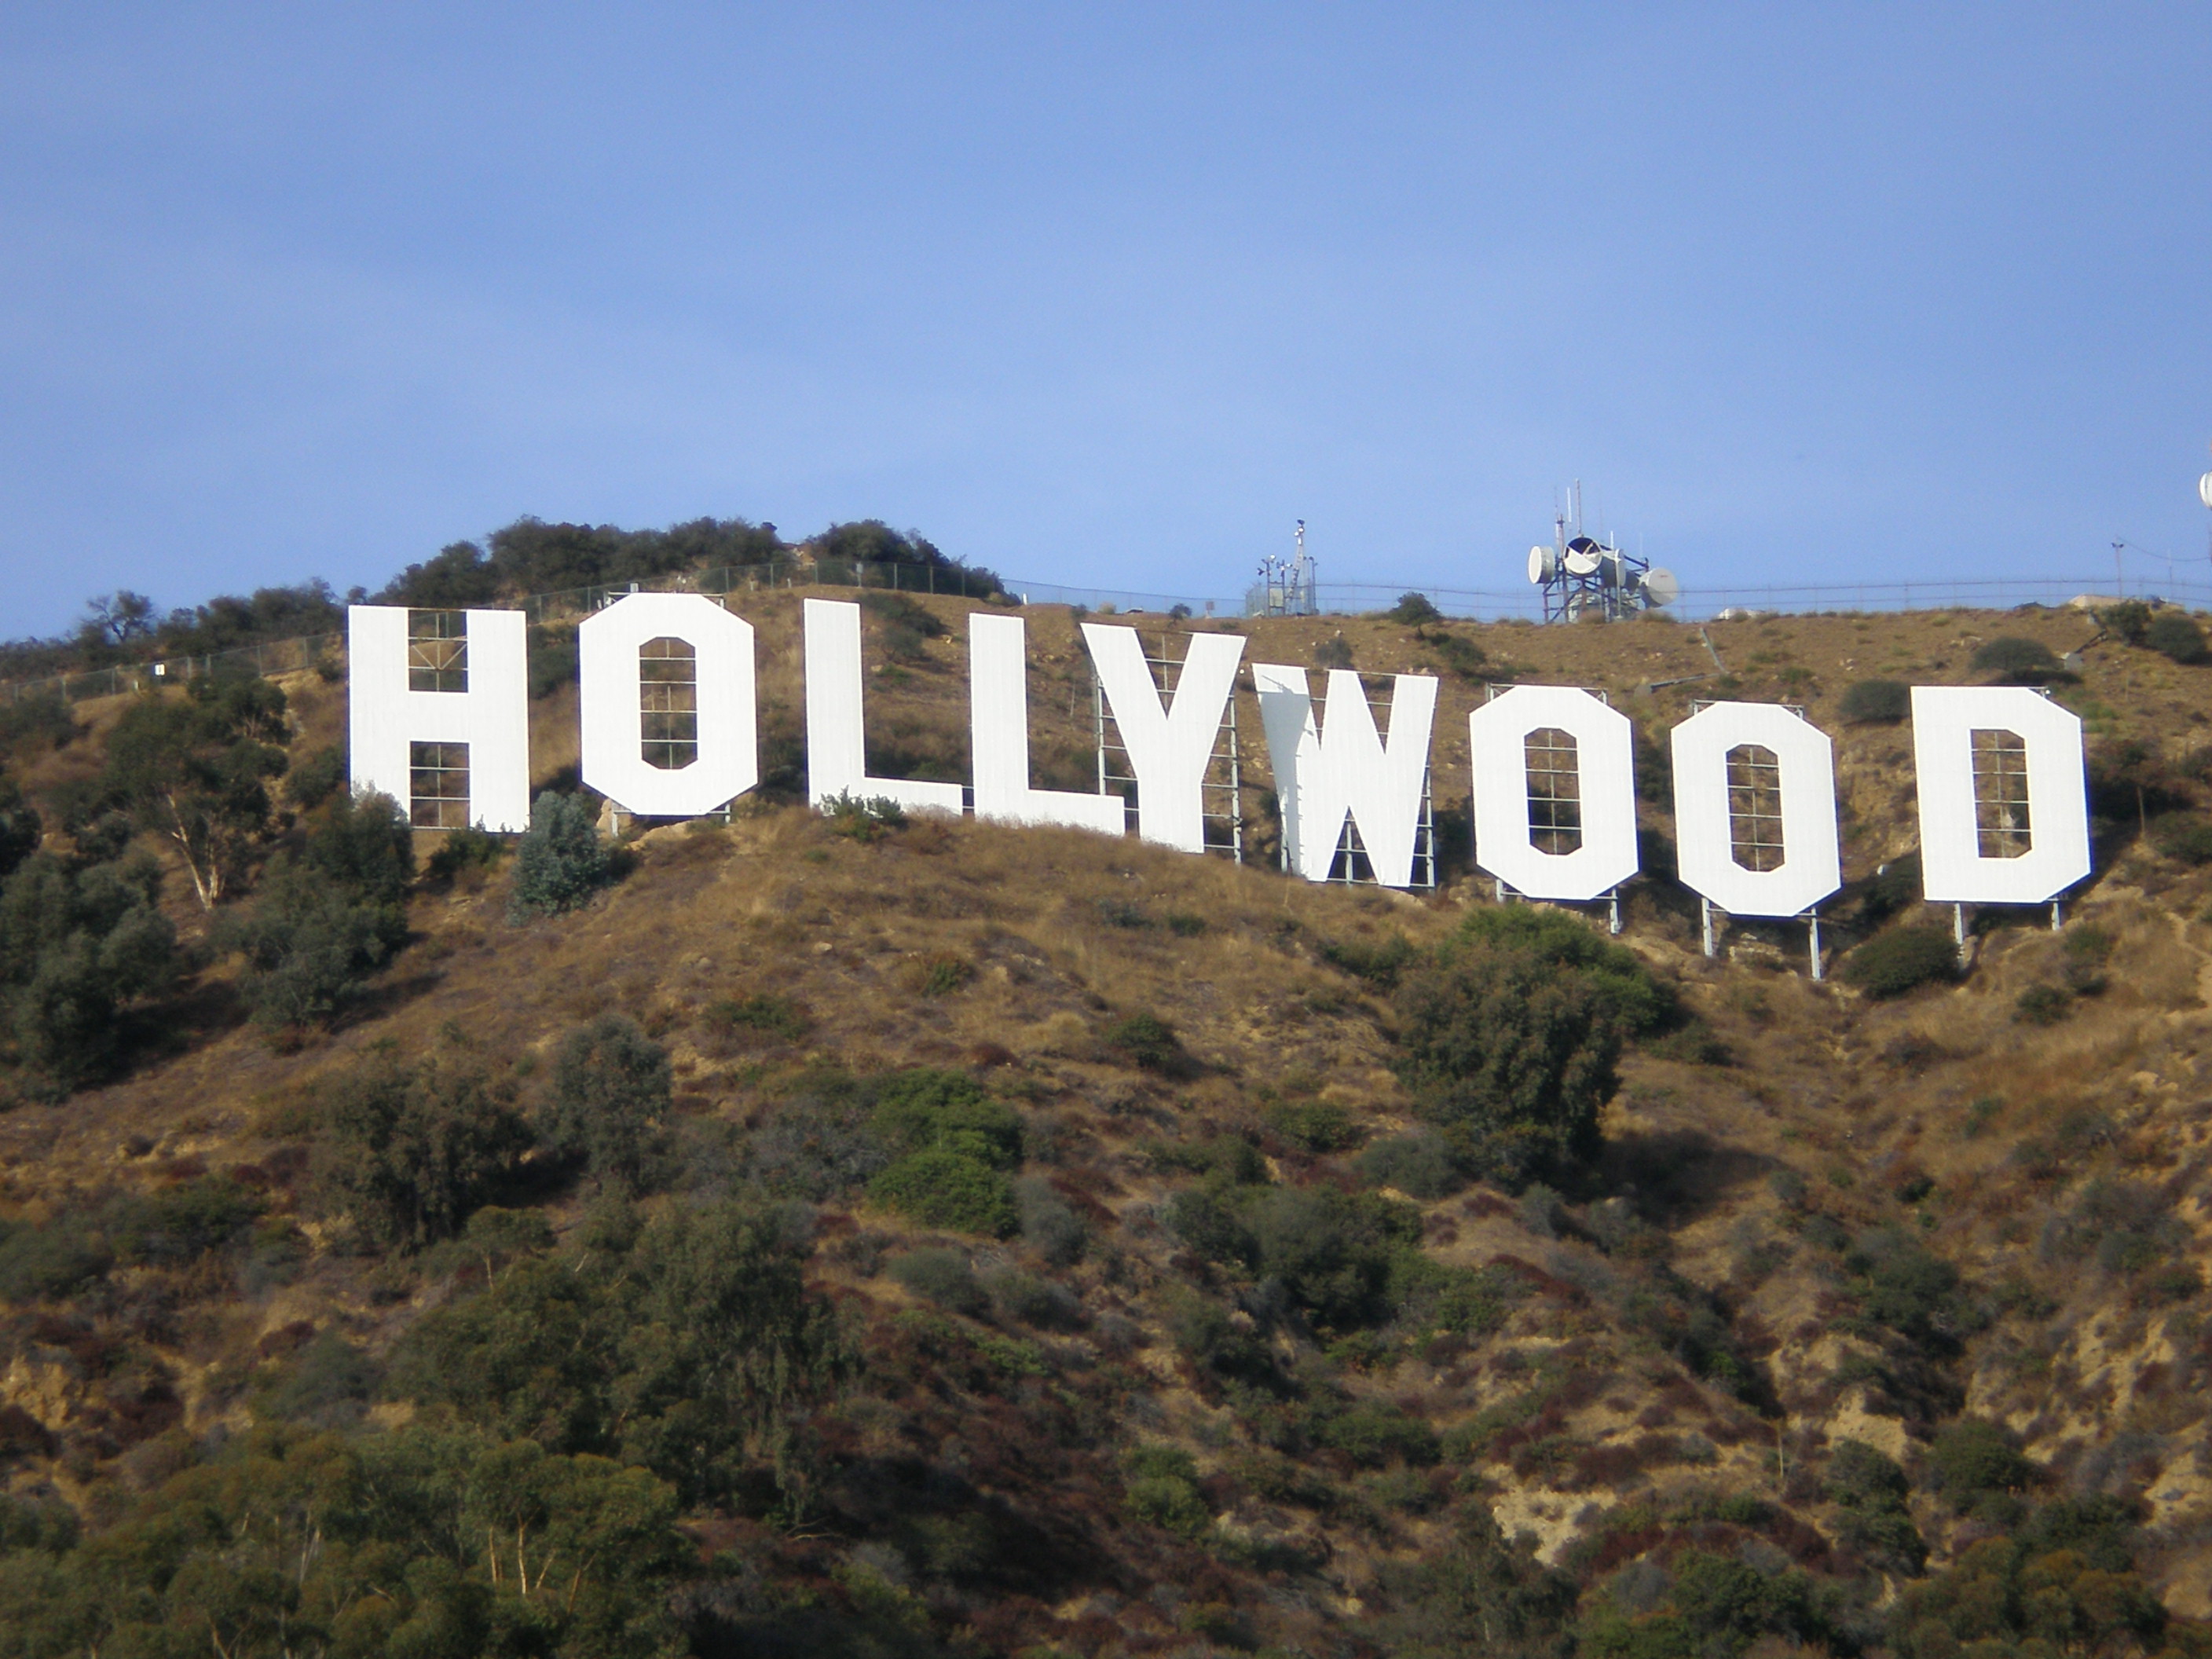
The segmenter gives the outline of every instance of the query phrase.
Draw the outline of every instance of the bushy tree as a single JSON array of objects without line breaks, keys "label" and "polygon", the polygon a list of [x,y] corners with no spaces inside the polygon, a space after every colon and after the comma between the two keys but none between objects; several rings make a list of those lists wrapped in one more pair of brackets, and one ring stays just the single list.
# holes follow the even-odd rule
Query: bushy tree
[{"label": "bushy tree", "polygon": [[321,1183],[367,1240],[379,1246],[412,1249],[453,1235],[495,1188],[532,1141],[528,1129],[512,1105],[511,1093],[475,1067],[448,1058],[408,1064],[386,1049],[375,1054],[337,1085],[326,1107],[319,1156]]},{"label": "bushy tree", "polygon": [[1841,1517],[1838,1530],[1842,1540],[1878,1567],[1917,1575],[1925,1565],[1929,1548],[1910,1515],[1910,1486],[1904,1471],[1893,1461],[1863,1442],[1847,1439],[1838,1442],[1830,1459],[1823,1486],[1824,1494],[1838,1507]]},{"label": "bushy tree", "polygon": [[116,1018],[122,1006],[163,989],[174,972],[175,933],[158,908],[161,873],[157,863],[143,854],[120,860],[85,864],[43,852],[32,854],[0,886],[0,991],[4,991],[10,1037],[17,1057],[45,1090],[64,1092],[108,1071],[118,1054]]},{"label": "bushy tree", "polygon": [[2142,645],[2154,611],[2142,600],[2123,599],[2096,612],[2098,622],[2128,645]]},{"label": "bushy tree", "polygon": [[726,1204],[665,1212],[616,1249],[513,1264],[489,1288],[426,1316],[403,1342],[396,1376],[419,1400],[501,1437],[532,1439],[553,1452],[596,1452],[641,1464],[674,1483],[687,1504],[729,1502],[751,1467],[780,1468],[788,1483],[800,1480],[786,1428],[790,1408],[836,1386],[851,1359],[830,1307],[806,1291],[798,1255],[777,1212]]},{"label": "bushy tree", "polygon": [[25,797],[14,778],[0,774],[0,881],[12,874],[40,846],[43,835],[43,826],[38,811]]},{"label": "bushy tree", "polygon": [[1621,1046],[1644,1010],[1656,1003],[1656,988],[1577,945],[1515,924],[1457,941],[1428,967],[1406,975],[1397,990],[1401,1045],[1397,1067],[1421,1115],[1444,1135],[1464,1167],[1516,1184],[1597,1152],[1597,1119],[1620,1083]]},{"label": "bushy tree", "polygon": [[1895,724],[1905,720],[1911,713],[1911,687],[1903,682],[1883,678],[1858,682],[1847,688],[1839,702],[1838,711],[1844,720],[1853,724]]},{"label": "bushy tree", "polygon": [[1948,930],[1931,925],[1898,927],[1860,944],[1846,957],[1840,970],[1843,980],[1875,999],[1899,997],[1926,984],[1956,980],[1959,973],[1958,949]]},{"label": "bushy tree", "polygon": [[404,903],[413,866],[412,837],[404,812],[388,795],[367,793],[331,801],[317,813],[298,859],[280,855],[272,864],[249,914],[218,931],[219,939],[246,957],[240,991],[258,1023],[277,1029],[328,1019],[404,943],[407,930]]},{"label": "bushy tree", "polygon": [[870,1198],[923,1224],[1005,1237],[1018,1227],[1020,1213],[1007,1172],[1018,1162],[1021,1152],[1020,1121],[1008,1107],[988,1097],[975,1081],[963,1073],[924,1067],[889,1074],[874,1084],[875,1103],[868,1123],[875,1139],[896,1158],[870,1182]]},{"label": "bushy tree", "polygon": [[616,867],[612,852],[599,834],[591,809],[580,795],[548,790],[533,801],[529,828],[518,842],[510,915],[516,919],[563,912],[576,908],[614,878]]},{"label": "bushy tree", "polygon": [[556,1062],[547,1137],[558,1151],[582,1161],[595,1182],[632,1194],[646,1188],[664,1146],[663,1126],[672,1106],[672,1074],[666,1051],[625,1015],[609,1012],[572,1033],[563,1044]]},{"label": "bushy tree", "polygon": [[531,1655],[571,1659],[667,1654],[677,1647],[666,1589],[685,1564],[673,1492],[643,1470],[466,1433],[409,1428],[388,1434],[310,1434],[276,1428],[234,1439],[216,1456],[177,1474],[132,1504],[113,1524],[80,1540],[70,1528],[47,1528],[35,1547],[0,1555],[0,1653],[31,1659],[82,1653],[251,1656],[406,1654],[426,1659]]},{"label": "bushy tree", "polygon": [[1392,622],[1409,625],[1419,625],[1442,620],[1443,615],[1426,595],[1419,592],[1408,592],[1401,595],[1397,602],[1384,616]]},{"label": "bushy tree", "polygon": [[270,681],[242,678],[195,679],[182,697],[161,693],[132,703],[109,734],[105,782],[110,793],[132,811],[141,824],[162,835],[179,849],[203,908],[210,909],[228,893],[274,827],[268,784],[284,772],[288,762],[281,744],[287,732],[285,694]]},{"label": "bushy tree", "polygon": [[2193,618],[2181,611],[2168,609],[2160,611],[2149,623],[2143,634],[2143,645],[2182,665],[2197,665],[2212,659],[2212,652],[2208,652],[2203,631]]},{"label": "bushy tree", "polygon": [[2045,644],[2021,636],[1999,636],[1978,647],[1969,661],[1972,669],[1993,673],[2004,684],[2033,685],[2068,678],[2064,665]]},{"label": "bushy tree", "polygon": [[1400,1659],[1458,1659],[1461,1655],[1481,1654],[1487,1659],[1565,1659],[1577,1650],[1569,1622],[1577,1600],[1573,1577],[1536,1559],[1533,1540],[1508,1541],[1487,1508],[1477,1503],[1466,1508],[1455,1539],[1415,1561],[1382,1561],[1377,1574],[1395,1607],[1380,1620],[1377,1633]]}]

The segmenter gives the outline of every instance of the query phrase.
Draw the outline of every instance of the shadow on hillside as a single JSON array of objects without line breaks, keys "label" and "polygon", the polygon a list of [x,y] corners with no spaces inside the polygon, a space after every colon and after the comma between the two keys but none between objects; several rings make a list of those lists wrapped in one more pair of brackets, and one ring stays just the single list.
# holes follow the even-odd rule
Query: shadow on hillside
[{"label": "shadow on hillside", "polygon": [[1697,1218],[1734,1189],[1765,1176],[1774,1165],[1764,1156],[1722,1145],[1699,1129],[1668,1129],[1609,1135],[1596,1164],[1596,1184],[1607,1192],[1633,1198],[1638,1210],[1651,1222],[1671,1228]]},{"label": "shadow on hillside", "polygon": [[334,1031],[363,1024],[394,1013],[408,1003],[434,989],[445,977],[444,970],[434,967],[404,975],[389,974],[371,983],[346,1005],[343,1016],[331,1024]]}]

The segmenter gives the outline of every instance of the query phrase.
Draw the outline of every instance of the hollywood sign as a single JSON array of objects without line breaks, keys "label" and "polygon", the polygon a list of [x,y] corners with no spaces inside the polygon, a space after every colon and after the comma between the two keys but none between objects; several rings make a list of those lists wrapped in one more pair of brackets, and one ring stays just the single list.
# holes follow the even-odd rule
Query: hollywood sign
[{"label": "hollywood sign", "polygon": [[[358,605],[349,611],[352,782],[403,801],[417,825],[523,830],[529,811],[526,617],[514,611],[434,612]],[[633,593],[593,615],[579,628],[582,781],[635,816],[684,817],[715,812],[758,784],[755,629],[739,616],[698,594]],[[1925,896],[1932,902],[2035,904],[2056,898],[2091,869],[2081,722],[2036,690],[2011,687],[1915,687],[1911,705]],[[1578,688],[1516,685],[1469,715],[1475,861],[1506,887],[1533,898],[1588,902],[1615,890],[1639,870],[1630,720]],[[1723,912],[1755,918],[1802,915],[1841,883],[1832,746],[1828,737],[1788,707],[1723,701],[1704,707],[1670,734],[1680,879]],[[1024,620],[980,610],[969,615],[972,785],[868,775],[865,763],[862,634],[858,605],[808,599],[803,605],[808,793],[818,809],[842,797],[889,798],[909,811],[963,813],[996,822],[1127,833],[1127,811],[1119,796],[1035,788],[1029,761]],[[1318,703],[1304,668],[1255,662],[1250,670],[1277,783],[1286,867],[1312,881],[1326,880],[1348,820],[1383,885],[1411,886],[1437,693],[1434,677],[1395,675],[1386,733],[1378,730],[1358,674],[1332,670]],[[1081,632],[1135,776],[1137,833],[1160,846],[1203,851],[1203,784],[1247,641],[1237,634],[1193,633],[1174,693],[1163,701],[1133,628],[1084,623]],[[1564,838],[1532,825],[1531,740],[1573,783],[1551,793],[1579,801],[1577,834]],[[1730,769],[1750,763],[1765,779],[1761,868],[1741,861]]]}]

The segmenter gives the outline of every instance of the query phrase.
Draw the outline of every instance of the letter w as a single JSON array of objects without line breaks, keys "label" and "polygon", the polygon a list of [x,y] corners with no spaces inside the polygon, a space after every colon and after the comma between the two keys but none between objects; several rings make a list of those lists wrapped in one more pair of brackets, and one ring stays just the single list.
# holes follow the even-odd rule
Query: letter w
[{"label": "letter w", "polygon": [[1316,883],[1328,880],[1347,816],[1356,827],[1377,881],[1388,886],[1410,887],[1438,684],[1432,676],[1395,676],[1388,743],[1380,737],[1358,673],[1339,669],[1329,672],[1325,723],[1315,711],[1304,669],[1255,663],[1253,671],[1274,773],[1288,868]]}]

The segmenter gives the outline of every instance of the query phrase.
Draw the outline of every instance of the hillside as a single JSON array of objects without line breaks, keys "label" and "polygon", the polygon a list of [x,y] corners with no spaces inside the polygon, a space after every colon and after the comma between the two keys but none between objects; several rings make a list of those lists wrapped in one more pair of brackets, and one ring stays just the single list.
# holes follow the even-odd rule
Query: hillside
[{"label": "hillside", "polygon": [[[400,948],[326,1019],[277,1028],[247,1018],[240,952],[155,834],[183,969],[117,1015],[111,1068],[59,1097],[24,1074],[0,1125],[0,1651],[1209,1654],[2212,1653],[2212,1328],[2206,1325],[2208,1134],[2197,1067],[2212,1027],[2212,870],[2194,862],[2211,672],[2124,644],[2077,612],[1925,613],[1546,629],[1338,617],[1245,622],[1247,660],[1439,673],[1435,778],[1446,879],[1431,896],[1289,882],[1273,870],[1264,741],[1246,676],[1239,696],[1253,848],[1243,867],[1075,832],[816,817],[792,799],[803,767],[795,593],[742,603],[760,634],[764,788],[723,824],[630,826],[621,877],[571,912],[511,921],[514,858],[439,871],[421,834]],[[2002,635],[2083,655],[2057,692],[2091,727],[2099,868],[2054,934],[2044,913],[1981,918],[1966,975],[1885,999],[1806,975],[1801,927],[1740,924],[1704,957],[1692,898],[1670,881],[1662,738],[1700,696],[1793,702],[1836,739],[1847,888],[1828,908],[1835,950],[1940,921],[1881,875],[1915,845],[1907,727],[1845,722],[1838,702],[1856,682],[1972,683],[1975,649]],[[1466,866],[1467,712],[1512,678],[1601,688],[1636,722],[1648,871],[1628,891],[1621,957],[1564,912],[1503,913]],[[1622,1037],[1595,1143],[1470,1180],[1409,1066],[1425,1018],[1466,983],[1494,1026],[1559,995]],[[879,775],[965,775],[964,601],[903,599],[871,612],[870,764]],[[1084,789],[1095,779],[1089,672],[1067,610],[1026,615],[1038,784]],[[132,699],[79,706],[76,735],[18,729],[8,766],[63,849]],[[343,740],[343,668],[285,677],[282,740],[296,770]],[[538,783],[574,787],[576,689],[556,675],[532,713]],[[317,820],[306,808],[263,844],[228,911],[259,905]],[[634,1145],[601,1134],[632,1089],[650,1103]]]}]

